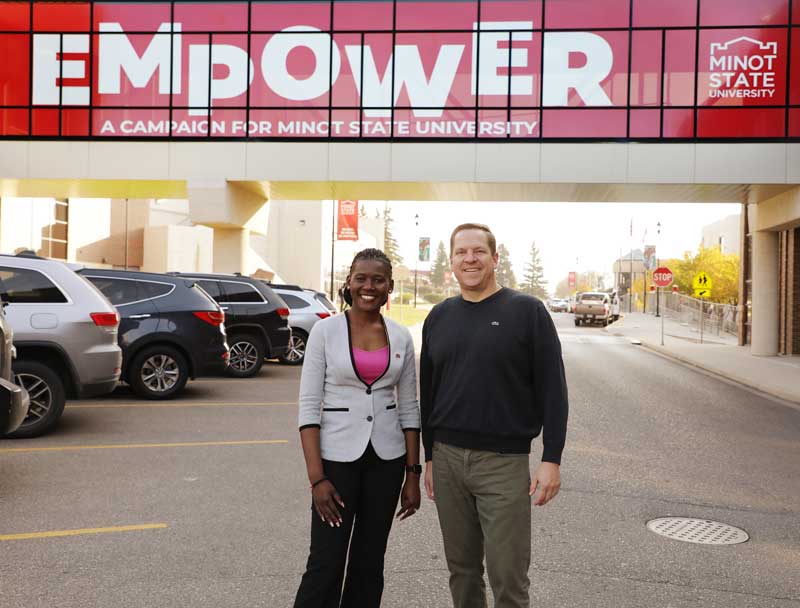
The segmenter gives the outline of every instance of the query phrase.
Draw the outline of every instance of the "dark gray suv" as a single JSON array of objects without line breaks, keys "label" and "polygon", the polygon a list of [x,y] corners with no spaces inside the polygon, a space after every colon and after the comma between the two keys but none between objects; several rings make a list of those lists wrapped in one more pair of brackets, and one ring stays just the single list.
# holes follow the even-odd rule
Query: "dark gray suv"
[{"label": "dark gray suv", "polygon": [[88,279],[116,306],[121,318],[119,333],[119,343],[123,351],[123,379],[137,395],[149,399],[169,399],[180,393],[189,379],[220,374],[227,369],[229,354],[225,332],[225,315],[217,304],[193,280],[162,274],[132,271],[86,268],[78,271]]}]

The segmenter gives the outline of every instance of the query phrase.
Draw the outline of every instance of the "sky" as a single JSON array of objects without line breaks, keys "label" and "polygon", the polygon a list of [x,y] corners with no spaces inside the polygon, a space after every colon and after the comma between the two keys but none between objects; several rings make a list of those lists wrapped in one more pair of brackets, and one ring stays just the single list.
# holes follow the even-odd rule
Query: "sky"
[{"label": "sky", "polygon": [[[529,258],[531,243],[535,241],[540,252],[549,292],[553,292],[557,284],[571,271],[583,272],[594,271],[608,275],[609,286],[613,285],[612,263],[622,254],[645,245],[656,245],[658,258],[682,257],[684,252],[697,250],[701,240],[703,226],[741,212],[740,204],[658,203],[591,203],[452,202],[392,201],[391,205],[394,233],[406,266],[413,270],[417,249],[417,236],[431,236],[432,261],[440,240],[449,252],[449,236],[455,226],[466,221],[488,224],[496,237],[509,250],[514,272],[518,280],[522,278],[525,264]],[[362,201],[371,217],[375,215],[375,209],[383,209],[384,201]],[[427,269],[428,264],[420,262],[419,269]],[[419,214],[419,227],[415,227],[415,217]],[[661,225],[660,237],[657,230],[658,221]],[[633,223],[633,236],[629,235]]]}]

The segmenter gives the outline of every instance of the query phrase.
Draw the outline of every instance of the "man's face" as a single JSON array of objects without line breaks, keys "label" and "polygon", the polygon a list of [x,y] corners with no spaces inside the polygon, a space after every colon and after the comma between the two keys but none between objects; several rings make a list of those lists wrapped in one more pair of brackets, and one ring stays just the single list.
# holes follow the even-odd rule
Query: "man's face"
[{"label": "man's face", "polygon": [[495,280],[495,272],[498,261],[498,253],[492,254],[489,245],[488,236],[484,231],[476,229],[469,229],[458,232],[454,238],[453,249],[451,256],[451,269],[457,280],[462,291],[482,292],[494,286]]}]

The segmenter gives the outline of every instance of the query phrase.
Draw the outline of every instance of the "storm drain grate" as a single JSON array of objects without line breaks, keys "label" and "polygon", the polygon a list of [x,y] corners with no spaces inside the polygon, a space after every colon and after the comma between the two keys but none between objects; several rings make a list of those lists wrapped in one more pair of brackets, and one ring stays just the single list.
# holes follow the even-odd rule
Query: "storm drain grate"
[{"label": "storm drain grate", "polygon": [[680,517],[665,517],[651,520],[647,524],[647,528],[655,533],[672,539],[699,544],[718,545],[729,545],[742,543],[749,540],[749,535],[742,529],[720,522],[709,520]]}]

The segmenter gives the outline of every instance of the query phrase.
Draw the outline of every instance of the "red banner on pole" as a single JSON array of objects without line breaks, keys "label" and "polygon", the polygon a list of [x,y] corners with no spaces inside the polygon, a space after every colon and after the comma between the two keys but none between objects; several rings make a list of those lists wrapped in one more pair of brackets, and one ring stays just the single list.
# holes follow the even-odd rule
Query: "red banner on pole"
[{"label": "red banner on pole", "polygon": [[348,241],[358,241],[358,201],[352,200],[338,200],[337,240]]}]

